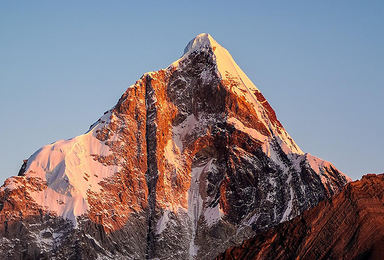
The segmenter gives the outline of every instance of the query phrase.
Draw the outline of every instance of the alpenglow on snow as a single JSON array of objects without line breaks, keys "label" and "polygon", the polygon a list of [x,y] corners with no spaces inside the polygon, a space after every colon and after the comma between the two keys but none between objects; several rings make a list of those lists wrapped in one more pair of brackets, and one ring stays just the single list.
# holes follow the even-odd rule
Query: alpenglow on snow
[{"label": "alpenglow on snow", "polygon": [[49,259],[212,259],[227,248],[238,244],[261,231],[293,218],[328,197],[339,192],[350,179],[329,163],[302,151],[285,130],[271,107],[260,91],[236,64],[231,55],[208,34],[200,34],[188,43],[183,56],[165,69],[146,73],[122,95],[117,104],[109,110],[84,134],[69,140],[59,141],[41,148],[28,159],[19,176],[8,178],[0,190],[2,244],[0,248],[0,257],[5,259],[10,253],[14,259],[39,257]]}]

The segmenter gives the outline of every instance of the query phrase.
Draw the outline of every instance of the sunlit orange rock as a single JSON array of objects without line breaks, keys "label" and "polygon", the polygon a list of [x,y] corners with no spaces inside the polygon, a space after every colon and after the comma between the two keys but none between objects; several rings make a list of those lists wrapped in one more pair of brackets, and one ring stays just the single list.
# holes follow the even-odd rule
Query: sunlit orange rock
[{"label": "sunlit orange rock", "polygon": [[[201,34],[189,43],[183,56],[165,69],[145,74],[122,95],[116,106],[109,110],[84,134],[69,140],[63,140],[43,147],[30,157],[21,169],[19,176],[9,178],[0,190],[0,217],[6,224],[0,227],[3,242],[0,246],[0,258],[27,259],[211,259],[227,248],[280,223],[291,219],[332,195],[337,194],[350,179],[339,171],[330,163],[303,152],[284,129],[271,107],[260,92],[233,60],[230,54],[209,35]],[[22,226],[23,233],[15,232]]]}]

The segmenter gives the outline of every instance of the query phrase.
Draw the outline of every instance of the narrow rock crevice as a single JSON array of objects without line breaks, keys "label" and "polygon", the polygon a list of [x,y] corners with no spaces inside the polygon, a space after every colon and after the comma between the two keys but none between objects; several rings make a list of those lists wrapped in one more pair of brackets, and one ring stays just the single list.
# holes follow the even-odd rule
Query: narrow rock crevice
[{"label": "narrow rock crevice", "polygon": [[148,190],[148,198],[147,219],[148,227],[147,236],[146,255],[146,259],[150,259],[152,254],[152,250],[151,246],[155,238],[154,235],[155,234],[154,229],[156,221],[155,218],[156,194],[156,188],[158,177],[158,168],[156,152],[157,150],[157,143],[156,134],[157,130],[156,119],[157,112],[155,96],[154,90],[151,83],[152,78],[147,74],[145,81],[145,100],[147,113],[146,116],[146,128],[147,162],[147,170],[145,174]]}]

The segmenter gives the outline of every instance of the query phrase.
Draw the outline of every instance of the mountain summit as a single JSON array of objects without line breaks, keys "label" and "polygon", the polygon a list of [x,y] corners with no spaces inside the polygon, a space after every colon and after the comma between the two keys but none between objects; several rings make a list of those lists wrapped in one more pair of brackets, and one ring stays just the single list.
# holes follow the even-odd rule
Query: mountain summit
[{"label": "mountain summit", "polygon": [[336,169],[332,164],[303,152],[287,133],[263,95],[238,66],[229,53],[208,34],[201,34],[188,43],[183,56],[165,69],[145,74],[123,94],[117,104],[103,115],[84,135],[45,146],[32,155],[24,164],[18,176],[7,179],[0,190],[0,226],[2,238],[0,256],[5,259],[212,259],[219,253],[268,228],[289,220],[328,197],[339,192],[350,179]]}]

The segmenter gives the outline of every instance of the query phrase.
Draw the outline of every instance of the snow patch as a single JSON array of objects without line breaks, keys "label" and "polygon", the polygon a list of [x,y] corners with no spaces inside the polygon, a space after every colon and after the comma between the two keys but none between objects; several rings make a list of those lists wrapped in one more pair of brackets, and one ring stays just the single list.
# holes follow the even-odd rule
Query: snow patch
[{"label": "snow patch", "polygon": [[192,234],[193,236],[190,243],[190,247],[189,252],[192,257],[196,255],[199,247],[194,243],[194,236],[195,236],[199,220],[204,206],[204,202],[201,196],[200,191],[200,178],[201,174],[211,166],[213,159],[212,159],[207,162],[207,164],[199,167],[194,167],[191,171],[191,184],[187,194],[188,202],[188,207],[187,212],[189,216],[192,223]]},{"label": "snow patch", "polygon": [[199,248],[200,247],[191,242],[189,250],[190,259],[195,259],[193,258],[197,255]]},{"label": "snow patch", "polygon": [[236,118],[232,117],[228,119],[227,118],[227,122],[232,125],[237,129],[241,131],[246,133],[255,139],[260,141],[263,142],[263,143],[268,141],[268,137],[262,134],[258,131],[252,128],[247,127],[240,121]]},{"label": "snow patch", "polygon": [[201,174],[204,170],[205,166],[200,166],[202,167],[196,167],[192,168],[191,173],[191,184],[187,194],[188,198],[188,215],[189,215],[195,229],[197,228],[198,221],[200,217],[202,211],[203,205],[203,200],[200,194],[200,178]]},{"label": "snow patch", "polygon": [[[33,177],[37,177],[47,182],[48,186],[46,190],[30,192],[30,196],[40,205],[45,209],[56,212],[58,216],[71,220],[77,225],[76,221],[76,217],[86,213],[89,207],[87,200],[87,191],[99,192],[101,187],[98,183],[102,180],[111,176],[123,168],[116,165],[107,166],[102,164],[94,159],[94,155],[103,156],[110,155],[109,147],[103,142],[96,138],[96,131],[115,118],[109,111],[95,123],[87,133],[68,140],[61,140],[49,145],[43,147],[35,153],[29,158],[24,178]],[[14,189],[19,187],[18,183],[11,179],[5,189]],[[118,136],[114,135],[109,141],[113,141],[117,140]]]},{"label": "snow patch", "polygon": [[166,146],[165,147],[165,152],[164,150],[165,157],[168,162],[169,163],[175,165],[176,169],[178,165],[178,156],[180,155],[180,151],[179,148],[174,141],[173,138],[171,139],[169,139]]},{"label": "snow patch", "polygon": [[284,213],[280,222],[287,221],[290,219],[291,211],[292,213],[293,204],[293,200],[295,196],[291,182],[292,178],[292,176],[290,173],[286,181],[287,186],[290,188],[290,199],[287,205],[287,207]]},{"label": "snow patch", "polygon": [[171,211],[168,209],[166,209],[163,213],[162,217],[160,219],[157,223],[157,225],[155,234],[158,235],[162,233],[165,230],[167,222],[169,221],[169,215]]},{"label": "snow patch", "polygon": [[172,132],[173,134],[172,139],[177,148],[178,151],[181,152],[183,151],[183,141],[186,135],[192,132],[194,128],[198,123],[198,121],[196,117],[192,114],[187,117],[184,121],[177,126],[172,128]]},{"label": "snow patch", "polygon": [[224,213],[220,207],[220,204],[218,204],[213,208],[209,207],[205,210],[204,215],[205,220],[209,226],[210,226],[216,223],[220,220],[223,215],[224,217]]}]

